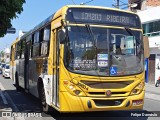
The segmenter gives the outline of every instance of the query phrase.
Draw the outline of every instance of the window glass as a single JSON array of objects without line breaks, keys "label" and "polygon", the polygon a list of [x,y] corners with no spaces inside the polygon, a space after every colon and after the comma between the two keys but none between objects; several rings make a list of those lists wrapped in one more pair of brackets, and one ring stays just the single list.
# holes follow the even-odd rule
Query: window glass
[{"label": "window glass", "polygon": [[68,29],[68,38],[66,43],[65,44],[65,61],[65,65],[70,71],[82,74],[93,75],[108,76],[112,76],[112,75],[116,76],[123,75],[127,75],[136,74],[142,72],[144,67],[143,60],[143,53],[142,36],[140,31],[129,30],[123,29],[118,29],[91,27],[92,26],[86,27],[69,26],[67,29]]},{"label": "window glass", "polygon": [[26,36],[26,41],[32,41],[32,36],[30,34],[27,38]]},{"label": "window glass", "polygon": [[44,33],[44,29],[41,29],[40,32],[39,38],[39,42],[42,42],[43,40]]},{"label": "window glass", "polygon": [[146,24],[141,25],[143,26],[143,34],[144,34],[148,33],[146,31]]},{"label": "window glass", "polygon": [[19,41],[16,45],[16,59],[19,59],[20,57],[21,44],[21,41]]},{"label": "window glass", "polygon": [[42,56],[46,56],[49,52],[49,47],[50,33],[50,25],[46,27],[41,29],[41,30],[38,31],[34,33],[33,37],[32,48],[32,57]]},{"label": "window glass", "polygon": [[50,27],[46,27],[44,30],[44,33],[43,40],[48,41],[50,38]]},{"label": "window glass", "polygon": [[41,55],[47,55],[48,53],[48,42],[42,42],[41,47]]},{"label": "window glass", "polygon": [[48,55],[49,51],[49,47],[50,33],[50,25],[41,30],[41,35],[43,35],[43,37],[40,44],[41,44],[40,47],[40,52],[41,56],[45,56]]},{"label": "window glass", "polygon": [[33,40],[32,45],[33,43],[32,48],[32,55],[31,53],[32,57],[36,57],[39,56],[40,50],[39,52],[40,48],[39,45],[40,47],[40,42],[39,44],[40,40],[40,31],[38,31],[34,33],[32,38]]},{"label": "window glass", "polygon": [[[14,55],[13,48],[13,46],[11,46],[10,59],[11,60],[13,60],[12,56]],[[0,63],[0,65],[1,65],[1,64]]]},{"label": "window glass", "polygon": [[21,46],[22,44],[21,49],[21,58],[24,58],[24,54],[25,46],[25,40],[23,40]]},{"label": "window glass", "polygon": [[39,41],[39,31],[35,33],[34,36],[34,43],[38,43]]},{"label": "window glass", "polygon": [[33,46],[32,56],[34,57],[39,56],[39,44]]},{"label": "window glass", "polygon": [[156,21],[152,22],[143,24],[143,34],[145,34],[149,36],[153,36],[160,35],[160,21]]}]

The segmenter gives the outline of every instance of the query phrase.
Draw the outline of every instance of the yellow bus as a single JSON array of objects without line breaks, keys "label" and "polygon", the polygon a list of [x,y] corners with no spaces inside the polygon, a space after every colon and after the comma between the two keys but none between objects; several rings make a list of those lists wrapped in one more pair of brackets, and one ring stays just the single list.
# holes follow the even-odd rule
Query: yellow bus
[{"label": "yellow bus", "polygon": [[58,111],[63,112],[76,112],[95,111],[118,110],[143,109],[145,88],[144,81],[145,74],[144,65],[144,59],[149,57],[147,39],[143,39],[141,22],[137,14],[127,11],[116,9],[96,6],[74,5],[68,5],[63,7],[55,13],[21,37],[19,41],[15,43],[15,51],[11,52],[13,57],[15,54],[15,60],[11,58],[11,63],[15,61],[15,82],[17,90],[21,87],[41,100],[43,111],[48,111],[51,106]]}]

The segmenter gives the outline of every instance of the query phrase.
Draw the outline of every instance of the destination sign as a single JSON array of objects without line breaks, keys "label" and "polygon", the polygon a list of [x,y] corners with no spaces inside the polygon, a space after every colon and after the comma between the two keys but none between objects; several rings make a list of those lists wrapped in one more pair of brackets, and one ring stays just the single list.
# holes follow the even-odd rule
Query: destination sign
[{"label": "destination sign", "polygon": [[141,28],[141,25],[139,17],[135,14],[130,14],[125,12],[110,10],[95,9],[77,8],[72,8],[68,10],[67,15],[67,19],[69,22],[84,23],[102,24],[112,25],[121,26],[127,26],[135,28]]}]

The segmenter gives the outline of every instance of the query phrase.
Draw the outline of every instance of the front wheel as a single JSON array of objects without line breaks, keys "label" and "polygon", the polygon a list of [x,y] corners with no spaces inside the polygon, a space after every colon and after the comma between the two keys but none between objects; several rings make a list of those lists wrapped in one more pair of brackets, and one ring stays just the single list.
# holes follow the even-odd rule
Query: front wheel
[{"label": "front wheel", "polygon": [[159,87],[159,82],[158,79],[155,85],[157,87]]}]

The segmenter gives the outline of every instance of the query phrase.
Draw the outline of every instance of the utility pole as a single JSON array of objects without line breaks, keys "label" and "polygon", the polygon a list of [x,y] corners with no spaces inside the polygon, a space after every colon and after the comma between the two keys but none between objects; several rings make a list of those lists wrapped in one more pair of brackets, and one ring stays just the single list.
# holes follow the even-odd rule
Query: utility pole
[{"label": "utility pole", "polygon": [[119,10],[119,0],[117,0],[117,7]]},{"label": "utility pole", "polygon": [[114,0],[115,2],[116,3],[111,5],[114,6],[114,7],[119,9],[120,5],[120,0]]},{"label": "utility pole", "polygon": [[[129,7],[129,3],[125,3],[120,0],[114,0],[115,3],[111,5],[114,7],[120,9],[125,9]],[[125,6],[124,8],[120,8],[124,6]]]}]

